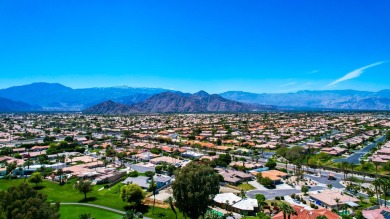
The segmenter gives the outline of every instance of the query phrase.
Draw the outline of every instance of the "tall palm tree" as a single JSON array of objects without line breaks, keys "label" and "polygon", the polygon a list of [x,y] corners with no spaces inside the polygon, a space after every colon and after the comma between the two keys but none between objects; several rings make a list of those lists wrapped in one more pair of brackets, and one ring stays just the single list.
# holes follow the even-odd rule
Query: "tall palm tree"
[{"label": "tall palm tree", "polygon": [[152,175],[151,180],[151,181],[149,185],[149,189],[153,194],[153,204],[152,213],[154,213],[155,203],[155,198],[157,186],[154,180],[154,178]]},{"label": "tall palm tree", "polygon": [[344,174],[344,179],[346,179],[348,174],[348,171],[349,163],[345,161],[341,163],[342,170]]},{"label": "tall palm tree", "polygon": [[172,196],[168,197],[165,201],[164,199],[164,203],[170,204],[169,205],[171,209],[174,213],[176,218],[177,219],[177,214],[176,210],[174,206],[174,201]]},{"label": "tall palm tree", "polygon": [[389,193],[390,189],[390,179],[385,178],[381,178],[380,183],[381,181],[381,185],[380,187],[382,191],[384,198],[384,204],[386,208],[387,206],[387,194]]},{"label": "tall palm tree", "polygon": [[352,176],[354,176],[353,172],[355,167],[356,167],[356,164],[352,163],[349,163],[349,167],[351,170]]},{"label": "tall palm tree", "polygon": [[374,180],[372,184],[374,185],[374,188],[377,199],[377,201],[380,205],[380,198],[379,200],[380,195],[381,183],[381,179],[377,179],[375,180]]}]

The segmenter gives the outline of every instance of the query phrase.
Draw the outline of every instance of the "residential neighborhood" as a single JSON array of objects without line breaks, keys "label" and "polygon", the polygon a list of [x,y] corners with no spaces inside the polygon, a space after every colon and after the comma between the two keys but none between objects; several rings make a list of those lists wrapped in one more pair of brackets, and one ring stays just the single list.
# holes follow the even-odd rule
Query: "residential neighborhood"
[{"label": "residential neighborhood", "polygon": [[[195,164],[207,167],[217,175],[219,190],[214,191],[206,214],[215,214],[223,218],[283,218],[287,215],[292,218],[317,218],[321,216],[328,218],[388,218],[389,204],[390,142],[390,116],[384,113],[333,113],[273,113],[251,114],[178,114],[156,115],[113,116],[75,114],[0,114],[0,189],[6,189],[9,181],[20,182],[28,180],[37,172],[42,176],[46,186],[60,184],[72,186],[79,181],[89,181],[96,189],[94,199],[86,199],[90,204],[104,203],[105,194],[112,194],[108,198],[120,202],[106,207],[119,208],[127,204],[120,198],[123,188],[137,184],[146,196],[138,203],[172,215],[172,206],[181,206],[175,200],[175,184],[182,170]],[[167,201],[170,197],[174,200],[171,208]],[[155,218],[144,211],[145,217]]]}]

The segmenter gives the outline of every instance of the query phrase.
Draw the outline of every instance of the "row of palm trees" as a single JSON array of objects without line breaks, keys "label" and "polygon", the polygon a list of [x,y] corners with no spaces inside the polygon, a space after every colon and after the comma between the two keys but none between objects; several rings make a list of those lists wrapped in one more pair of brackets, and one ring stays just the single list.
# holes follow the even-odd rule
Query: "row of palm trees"
[{"label": "row of palm trees", "polygon": [[390,191],[390,178],[379,178],[375,180],[374,180],[372,184],[373,184],[378,203],[380,204],[381,196],[383,196],[384,204],[385,208],[387,205],[387,197]]}]

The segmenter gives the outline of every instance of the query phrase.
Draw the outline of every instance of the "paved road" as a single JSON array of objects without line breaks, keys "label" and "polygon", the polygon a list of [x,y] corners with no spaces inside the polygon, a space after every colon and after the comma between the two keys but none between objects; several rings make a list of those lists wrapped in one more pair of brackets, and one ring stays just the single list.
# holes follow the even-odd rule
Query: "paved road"
[{"label": "paved road", "polygon": [[270,200],[275,198],[277,196],[283,196],[290,195],[295,193],[299,193],[302,191],[295,189],[288,189],[280,190],[274,189],[272,190],[252,190],[247,192],[246,195],[250,198],[255,198],[256,194],[262,194],[265,196],[266,200]]},{"label": "paved road", "polygon": [[385,136],[383,136],[379,138],[372,143],[368,145],[360,150],[355,152],[350,156],[346,158],[336,159],[332,161],[337,162],[343,162],[345,161],[349,163],[360,164],[360,158],[362,157],[369,152],[372,148],[376,147],[376,146],[378,142],[382,142],[385,138]]},{"label": "paved road", "polygon": [[[104,206],[97,205],[93,204],[83,203],[64,203],[62,202],[59,204],[64,205],[74,205],[85,206],[98,208],[114,212],[120,214],[124,215],[127,213],[124,211],[122,211],[115,209]],[[152,218],[144,217],[146,216],[142,217],[146,219],[150,219]]]},{"label": "paved road", "polygon": [[330,184],[334,187],[332,188],[336,188],[340,189],[345,187],[340,183],[339,177],[337,181],[337,177],[336,175],[336,180],[328,180],[327,176],[318,177],[316,176],[305,174],[304,173],[305,177],[307,177],[322,184],[326,184],[324,185]]}]

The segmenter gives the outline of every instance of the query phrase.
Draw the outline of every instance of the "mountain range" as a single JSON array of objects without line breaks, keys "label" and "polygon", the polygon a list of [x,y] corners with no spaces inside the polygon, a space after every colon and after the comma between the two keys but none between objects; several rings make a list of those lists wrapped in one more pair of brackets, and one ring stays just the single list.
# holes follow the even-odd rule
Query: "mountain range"
[{"label": "mountain range", "polygon": [[119,114],[142,113],[195,113],[218,112],[249,112],[254,111],[273,110],[272,106],[263,106],[252,104],[243,103],[226,99],[216,94],[210,95],[206,91],[201,91],[194,94],[189,94],[185,93],[169,91],[154,95],[144,101],[130,106],[124,104],[116,103],[112,101],[107,101],[91,107],[83,111],[84,113],[101,114]]},{"label": "mountain range", "polygon": [[[35,83],[27,85],[16,86],[0,90],[0,112],[46,111],[83,111],[87,112],[93,109],[100,109],[95,112],[125,113],[184,112],[188,113],[195,112],[242,112],[258,110],[293,109],[321,109],[364,110],[390,110],[390,90],[383,90],[376,92],[349,90],[302,91],[291,93],[252,93],[240,91],[230,91],[219,94],[210,95],[203,91],[193,94],[184,93],[167,89],[157,88],[150,88],[116,87],[75,89],[56,83]],[[104,106],[108,109],[103,110]]]}]

